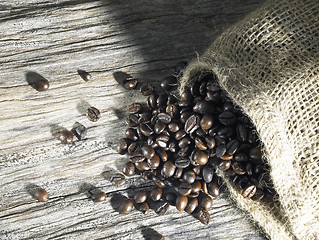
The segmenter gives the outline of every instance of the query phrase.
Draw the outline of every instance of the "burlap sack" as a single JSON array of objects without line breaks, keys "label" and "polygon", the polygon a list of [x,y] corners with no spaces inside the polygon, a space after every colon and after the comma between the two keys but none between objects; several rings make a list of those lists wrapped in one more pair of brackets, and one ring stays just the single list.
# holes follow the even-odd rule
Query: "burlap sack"
[{"label": "burlap sack", "polygon": [[271,176],[276,190],[279,196],[278,200],[274,202],[256,202],[242,198],[228,181],[227,184],[238,205],[249,213],[252,218],[261,226],[271,239],[319,239],[319,87],[319,0],[270,0],[259,9],[223,33],[210,47],[205,54],[192,62],[187,68],[181,81],[180,92],[184,90],[185,86],[189,85],[201,71],[208,70],[215,72],[219,78],[220,84],[251,119],[255,125],[261,139],[264,144],[263,153],[270,166]]}]

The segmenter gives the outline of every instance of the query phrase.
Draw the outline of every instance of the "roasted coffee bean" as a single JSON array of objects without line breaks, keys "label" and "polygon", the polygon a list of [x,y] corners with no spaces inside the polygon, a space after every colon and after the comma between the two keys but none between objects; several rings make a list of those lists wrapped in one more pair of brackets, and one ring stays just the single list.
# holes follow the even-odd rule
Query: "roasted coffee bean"
[{"label": "roasted coffee bean", "polygon": [[101,191],[99,192],[93,192],[89,191],[90,195],[91,195],[90,198],[95,202],[102,202],[106,200],[106,193]]},{"label": "roasted coffee bean", "polygon": [[162,198],[162,194],[163,192],[161,188],[155,188],[150,192],[150,196],[153,201],[158,201]]},{"label": "roasted coffee bean", "polygon": [[125,179],[126,179],[124,175],[121,173],[116,173],[116,174],[112,176],[110,180],[112,184],[112,185],[117,187],[123,185],[125,183]]},{"label": "roasted coffee bean", "polygon": [[200,93],[201,96],[205,96],[207,92],[207,82],[202,82],[199,89]]},{"label": "roasted coffee bean", "polygon": [[168,160],[168,156],[166,152],[162,149],[157,149],[156,152],[157,154],[163,162],[166,162]]},{"label": "roasted coffee bean", "polygon": [[169,114],[170,117],[172,118],[177,117],[179,113],[178,112],[178,107],[174,104],[169,104],[166,108],[166,113]]},{"label": "roasted coffee bean", "polygon": [[225,171],[229,169],[231,166],[231,161],[229,160],[224,160],[220,162],[218,166],[218,167],[221,171]]},{"label": "roasted coffee bean", "polygon": [[177,102],[177,98],[174,96],[170,94],[167,96],[167,105],[174,104]]},{"label": "roasted coffee bean", "polygon": [[201,189],[201,185],[200,181],[196,181],[191,185],[192,189],[192,192],[195,193],[200,191]]},{"label": "roasted coffee bean", "polygon": [[134,194],[134,201],[137,203],[142,203],[146,201],[147,197],[147,195],[145,191],[140,191],[142,192],[136,192],[138,193]]},{"label": "roasted coffee bean", "polygon": [[136,162],[135,165],[136,169],[137,169],[142,172],[145,171],[150,170],[150,165],[149,167],[148,163],[143,161],[144,162]]},{"label": "roasted coffee bean", "polygon": [[169,140],[170,140],[169,136],[165,135],[161,134],[163,135],[159,135],[156,139],[156,143],[159,144],[157,145],[163,148],[167,148]]},{"label": "roasted coffee bean", "polygon": [[170,137],[170,134],[167,130],[166,128],[162,133],[162,135],[164,135]]},{"label": "roasted coffee bean", "polygon": [[176,123],[171,122],[171,123],[168,124],[168,130],[173,133],[175,133],[179,131],[180,129],[179,125]]},{"label": "roasted coffee bean", "polygon": [[186,205],[185,211],[190,214],[193,213],[198,206],[198,199],[196,198],[191,198],[193,199],[189,199],[188,202],[187,207]]},{"label": "roasted coffee bean", "polygon": [[88,81],[92,80],[92,75],[89,73],[83,70],[79,70],[77,71],[80,76],[84,81]]},{"label": "roasted coffee bean", "polygon": [[[136,128],[137,134],[139,138],[139,140],[144,141],[145,139],[145,135],[142,133],[141,129],[141,125],[138,125]],[[143,124],[142,122],[141,124]]]},{"label": "roasted coffee bean", "polygon": [[186,68],[187,64],[187,62],[185,61],[180,61],[182,62],[177,63],[175,67],[174,66],[174,70],[176,74],[180,74],[182,70]]},{"label": "roasted coffee bean", "polygon": [[189,171],[185,171],[183,175],[183,180],[188,183],[191,184],[195,182],[196,177],[195,173],[191,170],[187,170]]},{"label": "roasted coffee bean", "polygon": [[142,122],[146,123],[150,123],[152,116],[152,112],[150,111],[145,111],[143,112],[138,114],[139,119],[138,122],[138,123],[142,123]]},{"label": "roasted coffee bean", "polygon": [[195,144],[198,149],[203,151],[207,149],[207,147],[204,142],[202,138],[198,137],[196,137],[195,140]]},{"label": "roasted coffee bean", "polygon": [[162,171],[163,176],[168,177],[168,178],[173,176],[175,171],[176,167],[171,161],[166,161],[168,162],[165,162],[163,166]]},{"label": "roasted coffee bean", "polygon": [[189,137],[184,137],[183,139],[179,140],[178,145],[179,148],[184,148],[188,146],[190,143],[191,145],[191,141]]},{"label": "roasted coffee bean", "polygon": [[205,137],[206,144],[209,149],[213,149],[214,148],[216,143],[214,138],[210,136],[206,136],[208,137]]},{"label": "roasted coffee bean", "polygon": [[137,80],[132,78],[133,77],[131,77],[127,78],[126,80],[124,80],[122,84],[125,89],[130,90],[135,89],[137,85],[138,81]]},{"label": "roasted coffee bean", "polygon": [[183,157],[179,157],[181,158],[177,158],[175,161],[175,166],[179,168],[186,168],[190,165],[190,161],[189,158]]},{"label": "roasted coffee bean", "polygon": [[165,130],[166,126],[167,125],[163,123],[159,121],[157,122],[156,123],[154,127],[154,132],[159,135],[160,134]]},{"label": "roasted coffee bean", "polygon": [[69,144],[73,142],[73,134],[72,132],[65,129],[63,130],[61,130],[60,133],[59,137],[60,141],[64,144]]},{"label": "roasted coffee bean", "polygon": [[230,127],[224,127],[220,129],[217,133],[218,136],[223,139],[226,139],[232,136],[233,132],[232,128]]},{"label": "roasted coffee bean", "polygon": [[202,197],[200,201],[200,206],[207,210],[209,210],[212,206],[213,202],[211,197],[207,195],[206,195]]},{"label": "roasted coffee bean", "polygon": [[218,184],[214,182],[210,182],[207,186],[208,192],[212,197],[218,197],[220,194],[220,190]]},{"label": "roasted coffee bean", "polygon": [[149,136],[153,134],[154,132],[152,128],[149,124],[146,123],[142,123],[139,125],[140,129],[140,130],[143,135],[148,137]]},{"label": "roasted coffee bean", "polygon": [[181,113],[180,114],[180,119],[181,123],[184,123],[182,124],[186,123],[186,122],[189,118],[190,117],[192,116],[192,112],[190,111],[185,111]]},{"label": "roasted coffee bean", "polygon": [[249,160],[249,158],[245,153],[239,152],[234,154],[234,159],[239,162],[245,162]]},{"label": "roasted coffee bean", "polygon": [[200,122],[200,125],[202,129],[206,130],[210,129],[213,125],[214,122],[213,117],[212,115],[205,114],[202,118]]},{"label": "roasted coffee bean", "polygon": [[127,152],[131,155],[132,153],[140,151],[140,145],[136,142],[134,142],[130,144],[127,149]]},{"label": "roasted coffee bean", "polygon": [[212,92],[216,92],[220,90],[220,88],[217,82],[213,81],[214,82],[210,81],[207,83],[207,90]]},{"label": "roasted coffee bean", "polygon": [[223,105],[223,111],[228,111],[232,112],[234,109],[234,108],[233,104],[229,102],[225,102]]},{"label": "roasted coffee bean", "polygon": [[129,127],[137,127],[139,123],[139,119],[138,116],[134,115],[136,114],[131,114],[127,117],[126,121]]},{"label": "roasted coffee bean", "polygon": [[33,197],[37,199],[38,201],[43,202],[47,202],[49,199],[49,195],[47,191],[45,189],[41,188],[38,188],[34,191],[33,196]]},{"label": "roasted coffee bean", "polygon": [[210,114],[214,113],[215,109],[213,105],[212,106],[211,102],[204,100],[202,100],[198,102],[194,105],[193,110],[195,112],[203,115],[206,114]]},{"label": "roasted coffee bean", "polygon": [[149,205],[145,202],[144,202],[140,205],[138,205],[138,210],[142,212],[144,215],[148,215],[149,211]]},{"label": "roasted coffee bean", "polygon": [[157,116],[159,121],[160,121],[167,124],[171,122],[171,116],[167,113],[159,113]]},{"label": "roasted coffee bean", "polygon": [[227,143],[226,148],[226,152],[229,154],[233,155],[237,150],[240,144],[239,143],[237,140],[231,140],[231,141]]},{"label": "roasted coffee bean", "polygon": [[159,167],[160,165],[160,160],[159,156],[155,154],[151,159],[147,159],[147,163],[148,165],[151,169],[155,169]]},{"label": "roasted coffee bean", "polygon": [[173,192],[169,192],[165,194],[165,200],[171,205],[175,205],[177,196]]},{"label": "roasted coffee bean", "polygon": [[160,188],[162,188],[166,186],[164,182],[155,176],[152,176],[151,178],[155,185],[159,187]]},{"label": "roasted coffee bean", "polygon": [[148,83],[145,83],[141,86],[140,91],[143,96],[147,96],[151,95],[153,91],[153,87],[152,85]]},{"label": "roasted coffee bean", "polygon": [[169,203],[165,201],[160,201],[156,203],[154,207],[154,211],[159,215],[163,215],[168,211],[169,207]]},{"label": "roasted coffee bean", "polygon": [[199,128],[199,116],[194,114],[195,115],[190,116],[185,123],[185,127],[184,128],[186,133],[188,133],[188,134],[193,132],[197,129]]},{"label": "roasted coffee bean", "polygon": [[180,194],[185,195],[185,196],[190,194],[192,190],[192,188],[190,184],[185,182],[183,182],[178,186],[177,190]]},{"label": "roasted coffee bean", "polygon": [[220,144],[222,145],[217,146],[216,151],[216,156],[220,158],[221,157],[226,153],[226,145],[224,144]]},{"label": "roasted coffee bean", "polygon": [[186,210],[185,209],[188,203],[188,197],[184,195],[178,195],[176,199],[176,209],[180,211]]},{"label": "roasted coffee bean", "polygon": [[78,140],[82,140],[86,137],[87,133],[87,129],[84,125],[80,124],[78,124],[74,127],[73,127],[71,131],[74,135],[75,136],[76,136]]},{"label": "roasted coffee bean", "polygon": [[245,142],[247,139],[247,130],[245,126],[246,125],[241,124],[237,124],[236,129],[237,135],[239,139],[243,142]]},{"label": "roasted coffee bean", "polygon": [[177,78],[174,76],[171,76],[164,78],[161,83],[160,85],[166,92],[167,90],[167,92],[176,90],[178,85],[177,82]]},{"label": "roasted coffee bean", "polygon": [[187,157],[188,157],[191,151],[191,149],[188,145],[187,147],[183,148],[178,151],[178,156],[182,158]]},{"label": "roasted coffee bean", "polygon": [[255,160],[260,160],[262,156],[262,155],[260,147],[255,147],[251,149],[249,153],[249,157]]},{"label": "roasted coffee bean", "polygon": [[209,212],[205,209],[204,208],[200,208],[197,213],[197,217],[200,221],[202,223],[206,225],[208,225],[210,220],[210,216]]},{"label": "roasted coffee bean", "polygon": [[242,175],[246,173],[245,168],[240,162],[234,161],[232,162],[232,166],[233,170],[237,173],[235,174]]},{"label": "roasted coffee bean", "polygon": [[259,188],[257,188],[256,192],[251,198],[252,200],[257,201],[261,200],[265,195],[265,193]]},{"label": "roasted coffee bean", "polygon": [[138,136],[136,130],[132,128],[128,128],[125,133],[126,137],[126,138],[130,139],[134,141],[138,140]]},{"label": "roasted coffee bean", "polygon": [[148,108],[151,109],[155,109],[157,106],[157,101],[158,95],[156,93],[152,93],[149,97],[148,95],[147,104]]},{"label": "roasted coffee bean", "polygon": [[250,198],[255,194],[257,190],[256,186],[252,184],[248,184],[243,190],[242,192],[242,196],[245,198]]},{"label": "roasted coffee bean", "polygon": [[142,147],[141,148],[141,152],[145,157],[146,158],[150,159],[154,157],[155,153],[155,151],[152,147],[145,145]]},{"label": "roasted coffee bean", "polygon": [[138,151],[134,151],[136,152],[131,153],[129,157],[130,161],[133,163],[141,162],[145,160],[145,156],[140,152]]},{"label": "roasted coffee bean", "polygon": [[199,89],[200,85],[200,82],[198,81],[194,81],[192,85],[191,86],[190,91],[192,95],[193,96],[195,97],[200,95]]},{"label": "roasted coffee bean", "polygon": [[233,113],[229,111],[224,111],[226,112],[221,113],[218,118],[220,122],[221,123],[226,126],[230,126],[234,124],[236,121],[236,117]]},{"label": "roasted coffee bean", "polygon": [[126,163],[125,163],[122,171],[126,176],[130,176],[134,175],[135,171],[135,166],[132,162],[128,162]]},{"label": "roasted coffee bean", "polygon": [[180,140],[186,136],[187,135],[184,129],[179,130],[177,133],[176,131],[175,138],[175,139],[179,141]]},{"label": "roasted coffee bean", "polygon": [[139,103],[131,103],[133,104],[129,105],[128,109],[129,113],[133,114],[138,113],[142,110],[142,105]]},{"label": "roasted coffee bean", "polygon": [[165,108],[167,104],[167,94],[162,94],[158,96],[157,101],[157,107],[159,108],[164,106]]},{"label": "roasted coffee bean", "polygon": [[195,153],[193,155],[193,159],[196,164],[201,165],[205,165],[208,161],[208,156],[205,152],[201,151],[197,150],[199,151],[195,151]]},{"label": "roasted coffee bean", "polygon": [[130,199],[125,199],[125,201],[124,199],[120,205],[118,210],[120,214],[127,214],[131,212],[133,210],[134,206],[133,201]]},{"label": "roasted coffee bean", "polygon": [[214,171],[210,166],[206,165],[206,167],[205,165],[202,171],[203,180],[207,183],[209,183],[213,180],[214,172]]},{"label": "roasted coffee bean", "polygon": [[100,112],[97,108],[93,107],[89,107],[87,110],[87,114],[86,114],[88,119],[93,122],[95,122],[99,120],[101,116]]},{"label": "roasted coffee bean", "polygon": [[177,150],[178,149],[176,140],[172,140],[169,144],[168,147],[169,151],[175,153]]},{"label": "roasted coffee bean", "polygon": [[227,154],[226,154],[221,157],[219,158],[222,160],[232,160],[233,159],[233,155]]},{"label": "roasted coffee bean", "polygon": [[182,177],[183,172],[183,168],[177,168],[175,171],[174,178],[178,179]]}]

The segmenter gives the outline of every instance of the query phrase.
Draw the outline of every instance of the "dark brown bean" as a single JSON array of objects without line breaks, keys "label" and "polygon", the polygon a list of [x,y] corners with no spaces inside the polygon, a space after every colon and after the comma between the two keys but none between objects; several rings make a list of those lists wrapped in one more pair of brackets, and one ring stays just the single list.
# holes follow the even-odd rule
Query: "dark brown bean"
[{"label": "dark brown bean", "polygon": [[183,168],[177,168],[175,171],[174,178],[178,179],[182,177],[183,172]]},{"label": "dark brown bean", "polygon": [[189,137],[186,137],[182,138],[180,141],[179,139],[178,146],[180,148],[184,148],[188,146],[190,143],[191,145],[191,139]]},{"label": "dark brown bean", "polygon": [[64,144],[69,144],[73,142],[73,136],[74,136],[72,132],[65,129],[63,130],[61,130],[60,133],[59,137],[60,141]]},{"label": "dark brown bean", "polygon": [[154,182],[154,184],[160,188],[162,188],[166,186],[164,182],[155,176],[153,176],[151,177],[153,182]]},{"label": "dark brown bean", "polygon": [[162,134],[163,135],[159,135],[156,139],[156,143],[159,144],[157,145],[163,148],[167,148],[169,140],[170,140],[170,137],[166,135]]},{"label": "dark brown bean", "polygon": [[156,203],[154,209],[155,212],[159,215],[164,215],[167,211],[169,208],[169,203],[165,201],[160,201]]},{"label": "dark brown bean", "polygon": [[200,208],[197,213],[197,217],[200,221],[202,223],[206,225],[208,225],[210,220],[210,216],[209,212],[205,209],[204,208]]},{"label": "dark brown bean", "polygon": [[148,165],[151,169],[155,169],[159,167],[160,163],[160,157],[159,159],[158,155],[155,154],[151,159],[147,159],[147,163]]},{"label": "dark brown bean", "polygon": [[248,184],[243,190],[242,192],[242,196],[245,198],[250,198],[255,194],[257,190],[256,186],[252,184]]},{"label": "dark brown bean", "polygon": [[213,137],[209,136],[208,136],[206,137],[205,138],[206,144],[209,149],[213,149],[214,148],[216,143],[215,144],[215,139]]},{"label": "dark brown bean", "polygon": [[216,151],[216,156],[220,158],[221,157],[226,153],[226,145],[224,144],[219,144],[221,145],[217,146]]},{"label": "dark brown bean", "polygon": [[249,157],[244,153],[238,152],[240,153],[235,153],[234,155],[234,159],[239,162],[245,162],[249,160]]},{"label": "dark brown bean", "polygon": [[117,148],[117,152],[122,155],[126,153],[130,142],[127,138],[121,138],[118,143]]},{"label": "dark brown bean", "polygon": [[126,137],[126,138],[130,139],[134,141],[138,140],[138,136],[136,130],[132,128],[128,128],[125,133]]},{"label": "dark brown bean", "polygon": [[196,137],[195,140],[195,144],[198,149],[203,151],[207,149],[207,147],[204,142],[202,138],[198,137]]},{"label": "dark brown bean", "polygon": [[198,205],[198,199],[196,198],[191,198],[193,199],[189,199],[188,203],[185,209],[186,212],[189,213],[189,214],[194,212]]},{"label": "dark brown bean", "polygon": [[222,160],[227,160],[225,161],[229,160],[232,160],[233,159],[233,155],[227,154],[226,154],[221,157],[219,158]]},{"label": "dark brown bean", "polygon": [[188,158],[184,157],[179,157],[181,158],[177,158],[175,161],[175,166],[179,168],[187,168],[190,164],[190,160]]},{"label": "dark brown bean", "polygon": [[162,198],[162,194],[163,192],[161,188],[155,188],[151,191],[150,196],[153,201],[158,201]]},{"label": "dark brown bean", "polygon": [[254,201],[258,201],[262,199],[265,195],[265,194],[261,189],[257,188],[256,193],[250,198]]},{"label": "dark brown bean", "polygon": [[140,205],[138,205],[138,210],[142,212],[144,215],[148,215],[149,213],[149,205],[145,202],[144,202]]},{"label": "dark brown bean", "polygon": [[150,168],[147,162],[141,161],[143,162],[136,162],[135,165],[136,169],[138,169],[138,170],[143,172],[144,171],[150,170]]},{"label": "dark brown bean", "polygon": [[140,150],[140,145],[136,142],[131,143],[128,147],[127,150],[127,151],[130,155],[135,152],[139,152]]},{"label": "dark brown bean", "polygon": [[178,186],[177,190],[180,194],[185,195],[185,196],[190,194],[192,190],[192,186],[189,184],[185,182],[183,182]]},{"label": "dark brown bean", "polygon": [[239,141],[235,140],[231,140],[233,141],[228,142],[226,146],[226,150],[228,154],[233,155],[237,150],[239,146]]},{"label": "dark brown bean", "polygon": [[238,138],[243,142],[245,142],[247,139],[247,130],[245,126],[246,125],[241,124],[237,124],[236,129]]},{"label": "dark brown bean", "polygon": [[167,113],[159,113],[157,116],[159,121],[160,121],[167,124],[171,122],[171,116]]},{"label": "dark brown bean", "polygon": [[127,90],[131,90],[136,88],[138,82],[137,80],[132,78],[133,77],[131,77],[127,78],[126,80],[124,80],[122,84],[125,89]]},{"label": "dark brown bean", "polygon": [[204,115],[205,114],[210,114],[214,113],[215,109],[211,102],[209,102],[205,100],[201,100],[195,104],[193,108],[193,111],[200,114]]},{"label": "dark brown bean", "polygon": [[116,174],[112,176],[110,180],[112,184],[112,185],[117,187],[124,184],[125,182],[126,176],[121,173],[116,173]]},{"label": "dark brown bean", "polygon": [[213,197],[218,197],[220,194],[220,190],[218,184],[214,182],[212,182],[207,185],[208,191],[209,194]]},{"label": "dark brown bean", "polygon": [[195,114],[193,114],[193,115],[189,117],[185,123],[185,125],[184,129],[187,134],[188,132],[188,134],[193,132],[199,128],[199,116]]},{"label": "dark brown bean", "polygon": [[147,96],[151,95],[153,91],[153,87],[152,85],[148,83],[145,83],[141,86],[140,91],[143,96]]},{"label": "dark brown bean", "polygon": [[206,130],[210,129],[213,125],[214,122],[213,117],[214,116],[205,114],[202,118],[200,122],[200,125],[202,129]]},{"label": "dark brown bean", "polygon": [[129,105],[128,109],[129,113],[133,114],[138,113],[142,110],[142,105],[139,103],[133,103]]},{"label": "dark brown bean", "polygon": [[212,180],[214,175],[214,171],[210,166],[206,165],[206,167],[205,165],[202,171],[203,180],[207,183],[210,183]]},{"label": "dark brown bean", "polygon": [[141,148],[141,152],[145,157],[146,158],[150,159],[154,157],[155,153],[155,151],[152,147],[145,145],[142,147]]},{"label": "dark brown bean", "polygon": [[178,85],[177,82],[177,78],[174,76],[169,76],[165,78],[164,78],[161,83],[160,86],[166,91],[171,91],[176,90]]},{"label": "dark brown bean", "polygon": [[106,200],[106,193],[101,191],[99,192],[90,192],[90,191],[88,192],[92,195],[90,196],[93,201],[96,202],[101,202]]},{"label": "dark brown bean", "polygon": [[168,177],[168,178],[173,176],[175,171],[176,167],[171,161],[168,161],[164,163],[162,171],[163,176]]},{"label": "dark brown bean", "polygon": [[261,149],[260,147],[255,147],[251,149],[249,153],[249,155],[252,159],[259,160],[260,160],[262,156]]},{"label": "dark brown bean", "polygon": [[157,101],[158,95],[154,93],[153,93],[148,97],[147,101],[147,105],[149,109],[153,109],[157,107]]},{"label": "dark brown bean", "polygon": [[137,116],[134,114],[130,114],[126,119],[126,121],[129,127],[137,127],[139,123],[139,119],[138,116]]},{"label": "dark brown bean", "polygon": [[206,209],[207,210],[209,210],[212,206],[213,202],[211,197],[207,195],[206,195],[202,197],[200,201],[200,206]]},{"label": "dark brown bean", "polygon": [[199,150],[195,152],[193,156],[193,160],[199,165],[205,165],[208,161],[208,156],[205,152],[201,151],[199,151]]},{"label": "dark brown bean", "polygon": [[158,96],[157,101],[157,106],[158,108],[162,107],[166,107],[167,103],[167,96],[168,98],[167,94],[162,94]]},{"label": "dark brown bean", "polygon": [[221,128],[221,129],[217,131],[217,134],[220,138],[225,139],[229,138],[231,137],[233,133],[233,129],[230,127],[225,127]]},{"label": "dark brown bean", "polygon": [[124,166],[122,171],[126,176],[130,176],[134,175],[135,171],[135,165],[131,162],[126,162]]},{"label": "dark brown bean", "polygon": [[229,169],[231,166],[231,161],[229,160],[223,160],[225,161],[221,161],[218,166],[218,167],[221,171],[225,171]]},{"label": "dark brown bean", "polygon": [[154,132],[151,126],[147,123],[142,123],[139,125],[140,129],[140,130],[143,135],[148,137],[149,136],[153,134]]},{"label": "dark brown bean", "polygon": [[36,189],[33,195],[33,197],[37,199],[38,201],[43,202],[47,202],[49,200],[49,196],[48,192],[44,189],[43,188],[39,188],[37,189]]},{"label": "dark brown bean", "polygon": [[95,122],[99,120],[101,116],[100,112],[97,108],[93,107],[89,107],[87,110],[87,117],[90,121]]},{"label": "dark brown bean", "polygon": [[201,189],[201,185],[200,181],[196,181],[191,185],[192,189],[192,192],[195,193],[200,191]]},{"label": "dark brown bean", "polygon": [[245,168],[245,167],[242,163],[235,161],[232,162],[232,166],[233,170],[237,173],[235,174],[242,175],[246,173]]},{"label": "dark brown bean", "polygon": [[177,210],[181,211],[185,210],[186,207],[188,203],[188,197],[184,195],[178,195],[176,199],[176,206]]},{"label": "dark brown bean", "polygon": [[133,210],[134,206],[133,201],[130,199],[126,199],[122,201],[118,210],[120,214],[127,214],[131,212]]},{"label": "dark brown bean", "polygon": [[229,111],[226,111],[222,113],[219,116],[219,121],[224,125],[229,126],[233,125],[236,121],[236,117],[233,113]]},{"label": "dark brown bean", "polygon": [[134,201],[137,203],[142,203],[146,201],[147,197],[147,195],[145,191],[140,191],[142,192],[137,192],[134,196]]},{"label": "dark brown bean", "polygon": [[171,122],[171,123],[168,124],[168,130],[173,133],[175,133],[179,131],[180,129],[179,125],[176,123]]},{"label": "dark brown bean", "polygon": [[157,122],[156,123],[154,127],[154,130],[155,134],[160,134],[165,130],[166,126],[167,125],[163,123],[159,121]]},{"label": "dark brown bean", "polygon": [[140,152],[138,151],[134,151],[136,152],[131,153],[129,157],[130,161],[134,163],[141,162],[145,160],[145,156]]},{"label": "dark brown bean", "polygon": [[195,173],[191,170],[186,171],[183,175],[183,180],[188,183],[191,184],[195,182],[196,177]]},{"label": "dark brown bean", "polygon": [[180,119],[181,123],[184,123],[182,124],[186,123],[187,119],[191,116],[192,116],[192,112],[190,111],[187,111],[180,113]]},{"label": "dark brown bean", "polygon": [[157,154],[163,162],[166,162],[168,160],[168,156],[166,152],[162,149],[157,149],[156,152]]},{"label": "dark brown bean", "polygon": [[202,191],[206,194],[208,194],[208,190],[207,183],[203,181],[202,184]]}]

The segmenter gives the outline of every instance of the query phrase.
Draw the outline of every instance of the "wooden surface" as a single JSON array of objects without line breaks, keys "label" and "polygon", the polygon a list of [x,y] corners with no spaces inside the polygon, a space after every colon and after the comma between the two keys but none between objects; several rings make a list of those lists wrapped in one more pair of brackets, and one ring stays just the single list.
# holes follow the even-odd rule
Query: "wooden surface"
[{"label": "wooden surface", "polygon": [[[110,185],[109,176],[120,170],[127,157],[118,155],[115,150],[118,139],[123,136],[126,126],[124,120],[129,102],[146,100],[136,91],[125,91],[113,78],[114,72],[123,71],[139,78],[141,82],[149,81],[155,84],[164,77],[172,73],[171,67],[181,60],[189,60],[202,53],[223,30],[263,3],[257,0],[182,0],[128,1],[122,0],[106,1],[65,0],[45,1],[36,0],[28,1],[17,0],[13,1],[0,1],[0,168],[0,239],[143,239],[148,237],[153,230],[162,234],[168,239],[264,239],[243,214],[227,198],[227,192],[215,200],[211,212],[211,223],[206,227],[191,216],[172,208],[163,216],[157,216],[153,211],[146,217],[136,210],[127,216],[119,215],[115,210],[119,195],[127,195],[135,189],[149,188],[150,184],[135,177],[129,178],[124,186],[117,188]],[[62,128],[70,129],[76,121],[88,127],[87,139],[63,146],[57,138],[57,132]],[[50,90],[39,93],[29,86],[26,80],[26,73],[32,71],[50,80]],[[44,187],[51,197],[48,203],[40,203],[33,199],[28,192],[32,184]],[[89,185],[96,186],[107,193],[107,200],[102,203],[95,203],[89,200],[85,191]],[[86,108],[91,105],[101,110],[102,116],[98,123],[89,122],[84,114]],[[93,81],[85,82],[77,74],[77,68],[89,71],[93,77]]]}]

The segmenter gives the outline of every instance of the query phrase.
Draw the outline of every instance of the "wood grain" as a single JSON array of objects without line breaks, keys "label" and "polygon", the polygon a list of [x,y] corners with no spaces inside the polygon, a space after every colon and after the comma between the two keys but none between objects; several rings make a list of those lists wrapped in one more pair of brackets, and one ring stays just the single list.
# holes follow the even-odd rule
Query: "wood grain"
[{"label": "wood grain", "polygon": [[[117,188],[110,185],[109,177],[120,169],[126,158],[117,154],[115,150],[117,140],[123,136],[126,126],[124,121],[129,102],[146,100],[136,91],[126,91],[114,79],[113,74],[119,71],[126,72],[144,82],[158,83],[164,77],[172,73],[172,67],[181,60],[189,60],[202,53],[223,30],[258,7],[264,1],[250,0],[223,1],[219,0],[129,1],[120,0],[86,1],[82,0],[30,1],[0,1],[0,110],[0,172],[0,239],[145,239],[155,230],[169,239],[264,239],[243,213],[234,206],[225,193],[215,201],[211,211],[211,223],[206,227],[191,216],[171,208],[166,216],[158,216],[152,211],[147,217],[136,211],[124,216],[114,210],[121,195],[126,195],[137,189],[149,189],[151,184],[136,177],[129,178],[124,186]],[[88,128],[88,138],[66,146],[61,144],[57,138],[57,132],[62,128],[70,129],[78,121]],[[50,89],[45,92],[37,92],[27,82],[26,76],[27,72],[36,72],[50,81]],[[44,187],[51,196],[49,203],[39,203],[27,193],[32,183]],[[86,193],[86,186],[96,186],[107,193],[107,201],[100,203],[90,201]],[[94,106],[101,110],[102,118],[96,123],[88,121],[84,113],[88,106]],[[77,74],[78,68],[89,71],[94,79],[85,83]]]}]

